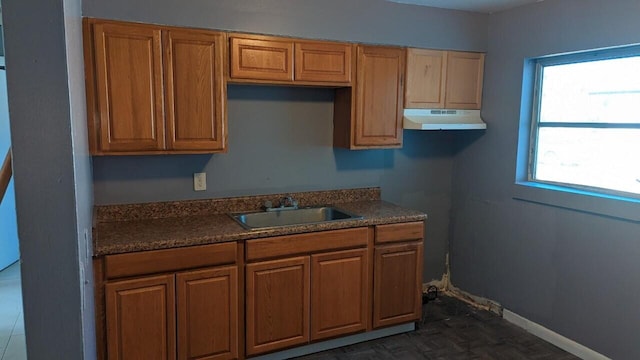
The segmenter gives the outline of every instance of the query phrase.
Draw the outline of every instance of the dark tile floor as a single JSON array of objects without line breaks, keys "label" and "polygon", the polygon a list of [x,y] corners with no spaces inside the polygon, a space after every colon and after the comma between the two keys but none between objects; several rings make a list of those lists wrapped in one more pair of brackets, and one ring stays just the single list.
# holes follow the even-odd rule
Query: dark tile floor
[{"label": "dark tile floor", "polygon": [[507,360],[528,359],[541,359],[566,360],[578,358],[530,334],[490,312],[476,309],[454,298],[442,296],[423,306],[423,320],[416,331],[313,354],[298,358],[306,360],[365,359],[369,360],[386,359],[440,359],[444,360],[467,359],[503,359]]}]

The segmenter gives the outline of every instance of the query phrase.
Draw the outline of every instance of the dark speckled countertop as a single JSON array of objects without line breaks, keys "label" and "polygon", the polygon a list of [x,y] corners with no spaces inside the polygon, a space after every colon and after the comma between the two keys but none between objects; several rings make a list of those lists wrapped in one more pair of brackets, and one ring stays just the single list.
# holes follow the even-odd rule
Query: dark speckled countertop
[{"label": "dark speckled countertop", "polygon": [[[103,206],[96,209],[96,219],[93,230],[94,246],[94,256],[141,251],[163,249],[259,238],[282,235],[384,224],[425,220],[427,216],[422,212],[406,209],[379,199],[379,188],[360,189],[290,194],[301,201],[301,206],[310,206],[322,204],[331,204],[335,207],[365,217],[359,220],[340,221],[314,224],[286,226],[259,230],[248,230],[243,228],[230,217],[227,212],[247,211],[256,210],[250,206],[246,207],[247,199],[252,199],[254,203],[262,203],[263,196],[224,199],[225,208],[216,207],[204,213],[199,210],[195,213],[190,209],[202,207],[202,201],[191,201],[153,204],[154,210],[145,212],[144,204]],[[168,212],[161,212],[162,204],[174,210]],[[182,213],[175,213],[175,206],[182,206]],[[244,209],[240,209],[235,205],[230,205],[234,201],[241,204]],[[123,215],[123,212],[135,213],[137,215]],[[277,198],[282,194],[268,195]],[[169,214],[171,217],[164,217],[160,214]]]}]

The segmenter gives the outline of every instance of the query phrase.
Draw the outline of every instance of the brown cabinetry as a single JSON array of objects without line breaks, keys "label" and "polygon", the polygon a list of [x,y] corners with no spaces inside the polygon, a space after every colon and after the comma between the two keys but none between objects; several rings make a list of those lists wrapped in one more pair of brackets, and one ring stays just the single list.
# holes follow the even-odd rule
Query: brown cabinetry
[{"label": "brown cabinetry", "polygon": [[204,359],[219,360],[236,359],[238,355],[238,283],[237,270],[235,266],[213,268],[176,274],[177,306],[177,333],[178,337],[177,356],[178,360]]},{"label": "brown cabinetry", "polygon": [[334,145],[354,149],[385,148],[398,148],[402,146],[402,124],[405,60],[405,51],[401,48],[359,45],[357,49],[357,73],[355,87],[337,89],[334,106]]},{"label": "brown cabinetry", "polygon": [[353,45],[335,42],[305,41],[298,41],[291,39],[265,36],[236,34],[230,36],[230,80],[237,82],[262,83],[282,83],[306,85],[310,84],[329,85],[335,84],[345,86],[351,82],[352,59],[352,51]]},{"label": "brown cabinetry", "polygon": [[405,95],[405,108],[437,108],[460,109],[481,109],[481,104],[484,64],[484,54],[480,53],[418,49],[407,49],[407,83]]},{"label": "brown cabinetry", "polygon": [[108,356],[110,360],[151,358],[156,359],[174,359],[176,342],[175,333],[175,288],[174,277],[170,275],[165,275],[107,283],[105,287],[106,305],[106,321],[108,344]]},{"label": "brown cabinetry", "polygon": [[96,23],[93,27],[93,38],[95,59],[96,95],[98,117],[95,129],[99,131],[99,149],[106,152],[160,150],[165,147],[164,129],[161,33],[160,29],[137,25],[113,23]]},{"label": "brown cabinetry", "polygon": [[445,107],[455,109],[480,109],[481,105],[484,65],[484,54],[480,53],[462,52],[449,51],[447,58],[447,71],[446,92]]},{"label": "brown cabinetry", "polygon": [[[370,292],[369,271],[368,232],[366,228],[357,228],[253,240],[246,245],[247,261],[260,260],[246,265],[246,355],[256,355],[324,339],[366,330],[370,317],[369,306]],[[268,260],[275,257],[284,257],[280,259]]]},{"label": "brown cabinetry", "polygon": [[354,149],[402,148],[402,108],[480,109],[482,95],[484,54],[478,53],[361,45],[328,41],[321,41],[182,28],[86,18],[84,22],[84,46],[89,142],[91,155],[177,154],[226,152],[227,145],[226,81],[237,83],[335,87],[334,110],[334,146]]},{"label": "brown cabinetry", "polygon": [[298,257],[251,264],[246,265],[246,316],[247,320],[246,337],[246,355],[253,355],[307,343],[309,339],[309,290],[310,284],[309,257]]},{"label": "brown cabinetry", "polygon": [[446,51],[419,49],[409,49],[407,52],[407,77],[405,93],[405,108],[444,108],[445,102],[445,96],[447,53]]},{"label": "brown cabinetry", "polygon": [[224,35],[219,33],[172,29],[166,31],[164,36],[166,95],[166,122],[168,126],[167,149],[178,151],[198,150],[203,151],[224,151],[226,144],[226,124],[225,120],[226,85],[223,79],[224,49]]},{"label": "brown cabinetry", "polygon": [[323,42],[312,42],[295,42],[295,80],[315,82],[344,83],[350,83],[352,75],[352,51],[353,45],[341,43]]},{"label": "brown cabinetry", "polygon": [[384,327],[403,324],[418,320],[421,314],[421,282],[424,222],[414,222],[305,233],[199,246],[108,255],[94,259],[96,282],[96,312],[99,359],[202,359],[221,360],[240,359]]},{"label": "brown cabinetry", "polygon": [[242,37],[232,36],[230,39],[231,55],[230,78],[246,79],[289,81],[293,81],[293,41],[261,38]]},{"label": "brown cabinetry", "polygon": [[[423,222],[376,226],[376,238],[374,271],[373,304],[373,327],[377,328],[400,324],[418,320],[421,316],[421,299],[423,248],[422,244],[424,227]],[[398,236],[394,237],[395,232]]]},{"label": "brown cabinetry", "polygon": [[[188,248],[164,250],[106,256],[99,264],[96,273],[104,277],[104,305],[99,297],[102,291],[96,291],[98,310],[104,306],[105,316],[106,336],[103,340],[98,330],[98,345],[106,341],[106,359],[199,359],[226,360],[239,358],[239,313],[238,268],[235,264],[236,243],[225,243]],[[146,275],[161,271],[172,271],[159,275]],[[99,287],[103,280],[98,279]]]},{"label": "brown cabinetry", "polygon": [[181,29],[103,20],[85,19],[85,62],[90,148],[92,155],[119,154],[191,153],[221,152],[226,149],[226,116],[224,106],[226,99],[226,86],[223,74],[225,35],[219,32]]},{"label": "brown cabinetry", "polygon": [[318,340],[366,330],[368,318],[369,290],[368,279],[368,249],[356,249],[343,251],[311,255],[311,340]]}]

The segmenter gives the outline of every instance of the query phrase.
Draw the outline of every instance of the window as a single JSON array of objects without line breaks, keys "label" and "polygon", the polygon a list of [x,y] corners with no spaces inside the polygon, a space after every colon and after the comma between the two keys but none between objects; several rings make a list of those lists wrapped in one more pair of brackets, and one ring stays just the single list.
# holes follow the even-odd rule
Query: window
[{"label": "window", "polygon": [[531,141],[528,176],[530,181],[599,192],[628,197],[640,198],[640,47],[583,53],[535,59],[536,68]]}]

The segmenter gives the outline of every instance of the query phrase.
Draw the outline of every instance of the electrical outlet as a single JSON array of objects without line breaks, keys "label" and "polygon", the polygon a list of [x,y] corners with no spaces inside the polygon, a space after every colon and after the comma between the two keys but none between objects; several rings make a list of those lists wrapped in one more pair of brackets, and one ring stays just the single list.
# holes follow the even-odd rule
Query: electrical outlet
[{"label": "electrical outlet", "polygon": [[194,186],[194,191],[205,191],[206,189],[206,173],[202,172],[204,173],[195,173],[193,174]]}]

